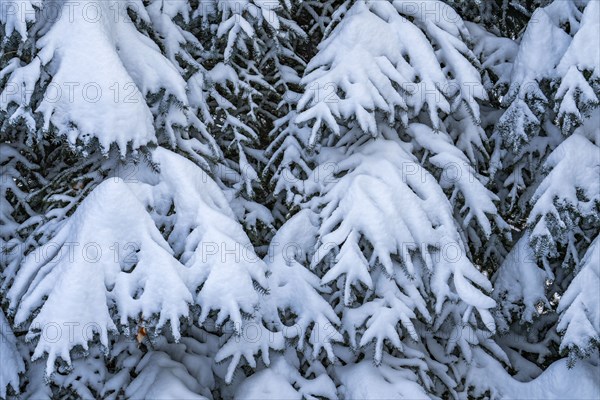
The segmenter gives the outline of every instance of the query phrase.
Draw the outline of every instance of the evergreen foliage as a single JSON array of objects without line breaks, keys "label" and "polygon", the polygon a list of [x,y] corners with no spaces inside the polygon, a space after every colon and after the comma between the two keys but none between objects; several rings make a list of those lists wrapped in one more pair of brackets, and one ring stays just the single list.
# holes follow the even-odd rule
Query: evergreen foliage
[{"label": "evergreen foliage", "polygon": [[[0,398],[373,399],[410,398],[598,397],[600,323],[600,2],[592,0],[125,0],[0,0]],[[575,392],[561,392],[551,377],[577,378]]]}]

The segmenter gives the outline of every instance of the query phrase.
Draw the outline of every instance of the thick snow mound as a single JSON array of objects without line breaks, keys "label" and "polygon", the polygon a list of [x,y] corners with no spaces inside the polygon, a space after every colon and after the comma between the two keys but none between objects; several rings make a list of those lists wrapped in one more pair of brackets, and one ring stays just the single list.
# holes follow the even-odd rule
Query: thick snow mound
[{"label": "thick snow mound", "polygon": [[[596,362],[590,361],[579,361],[569,368],[568,359],[559,360],[550,365],[540,376],[529,382],[520,382],[511,377],[497,361],[484,352],[477,350],[474,354],[474,361],[472,369],[469,373],[468,380],[469,385],[477,382],[478,387],[476,393],[483,394],[486,390],[490,391],[492,399],[558,399],[562,400],[571,399],[600,399],[600,368]],[[487,385],[485,389],[481,391],[481,385],[484,381]]]}]

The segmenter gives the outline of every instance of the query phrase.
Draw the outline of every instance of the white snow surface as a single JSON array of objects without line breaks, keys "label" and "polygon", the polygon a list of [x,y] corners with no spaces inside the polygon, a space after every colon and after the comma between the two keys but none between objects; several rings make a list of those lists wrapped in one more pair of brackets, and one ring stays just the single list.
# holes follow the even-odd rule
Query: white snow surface
[{"label": "white snow surface", "polygon": [[[162,90],[187,104],[186,84],[174,66],[161,53],[157,45],[136,29],[124,10],[130,4],[117,1],[84,0],[80,2],[65,2],[59,12],[59,18],[49,18],[51,27],[37,43],[39,50],[37,57],[29,64],[16,69],[11,75],[1,98],[0,107],[5,110],[12,102],[19,106],[12,119],[23,117],[32,120],[32,116],[27,109],[35,85],[41,78],[42,67],[47,68],[52,76],[39,106],[35,111],[43,116],[45,132],[53,127],[59,135],[64,135],[72,146],[85,145],[95,137],[105,152],[115,142],[124,156],[129,145],[134,149],[156,141],[153,117],[144,97]],[[130,1],[137,10],[145,10],[141,2]]]},{"label": "white snow surface", "polygon": [[571,368],[566,359],[559,360],[550,365],[540,376],[530,382],[519,382],[510,376],[497,360],[493,359],[490,355],[480,350],[476,350],[474,360],[468,375],[467,383],[472,384],[479,389],[475,393],[483,394],[484,390],[489,390],[493,399],[567,400],[595,400],[600,398],[600,368],[597,360],[580,360]]}]

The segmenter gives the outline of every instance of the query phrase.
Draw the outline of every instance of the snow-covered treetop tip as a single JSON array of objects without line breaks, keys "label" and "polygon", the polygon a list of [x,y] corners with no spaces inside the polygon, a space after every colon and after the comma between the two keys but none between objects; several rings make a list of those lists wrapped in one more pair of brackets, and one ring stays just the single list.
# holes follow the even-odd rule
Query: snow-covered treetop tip
[{"label": "snow-covered treetop tip", "polygon": [[[189,318],[191,304],[200,305],[199,324],[204,323],[212,310],[217,312],[215,324],[221,326],[228,318],[238,330],[244,315],[252,315],[258,304],[258,293],[254,287],[267,287],[264,262],[255,255],[248,238],[234,216],[218,186],[197,165],[177,154],[159,147],[153,153],[153,158],[160,166],[159,176],[147,168],[139,168],[135,180],[118,178],[107,179],[92,191],[51,240],[28,255],[23,262],[7,294],[16,325],[31,321],[28,338],[39,337],[33,358],[38,358],[47,353],[47,374],[54,372],[56,358],[71,362],[70,350],[79,345],[86,350],[95,335],[104,347],[109,347],[109,332],[129,333],[129,322],[140,323],[159,330],[169,323],[174,339],[180,339],[180,318]],[[58,340],[50,340],[35,329],[51,323],[66,324],[76,321],[90,330],[78,329],[74,336],[64,335]],[[239,263],[221,256],[222,249],[245,249],[245,256]],[[160,229],[169,232],[164,237]]]},{"label": "snow-covered treetop tip", "polygon": [[[127,11],[134,10],[140,18],[148,23],[149,19],[141,0],[130,0],[126,2],[85,0],[77,3],[64,2],[56,15],[49,12],[37,13],[36,26],[46,28],[35,32],[43,33],[36,43],[37,50],[33,59],[26,65],[15,57],[0,72],[0,79],[9,76],[1,94],[0,109],[8,111],[11,123],[24,120],[33,137],[39,137],[40,133],[50,131],[59,136],[64,136],[72,146],[82,149],[95,138],[106,153],[114,142],[124,155],[129,145],[133,150],[156,141],[152,112],[146,102],[146,96],[164,91],[166,95],[176,97],[184,106],[187,102],[185,82],[172,64],[162,54],[157,44],[137,30]],[[4,30],[15,25],[9,18]],[[42,118],[42,125],[37,127],[36,120]]]},{"label": "snow-covered treetop tip", "polygon": [[[496,126],[508,147],[517,151],[534,136],[536,136],[543,123],[548,104],[555,102],[556,117],[565,134],[570,134],[600,104],[600,39],[597,34],[600,27],[600,4],[596,1],[554,1],[550,5],[536,10],[524,34],[513,66],[510,88],[504,100],[508,108]],[[541,36],[547,40],[540,41]]]},{"label": "snow-covered treetop tip", "polygon": [[426,111],[432,126],[436,129],[440,127],[441,115],[453,112],[463,103],[467,105],[475,120],[479,120],[479,100],[487,99],[486,91],[481,83],[477,60],[467,45],[469,34],[462,20],[449,6],[437,1],[376,1],[372,2],[358,1],[350,9],[327,39],[319,45],[319,52],[309,63],[302,83],[306,90],[298,105],[300,112],[296,120],[297,124],[313,121],[310,144],[314,146],[323,123],[333,133],[340,135],[338,120],[355,119],[362,130],[373,135],[378,135],[378,125],[385,120],[392,125],[399,115],[400,122],[406,126],[409,119]]}]

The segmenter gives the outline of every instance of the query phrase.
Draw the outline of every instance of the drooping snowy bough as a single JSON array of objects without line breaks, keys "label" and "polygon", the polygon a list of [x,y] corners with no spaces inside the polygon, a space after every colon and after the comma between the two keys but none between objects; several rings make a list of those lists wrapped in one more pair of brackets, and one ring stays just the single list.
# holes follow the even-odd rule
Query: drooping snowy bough
[{"label": "drooping snowy bough", "polygon": [[[598,397],[599,296],[600,173],[600,43],[600,7],[598,1],[577,0],[531,1],[380,0],[273,1],[253,0],[153,0],[102,1],[0,0],[0,398],[328,398],[411,398]],[[567,393],[556,385],[556,375],[577,386]]]}]

